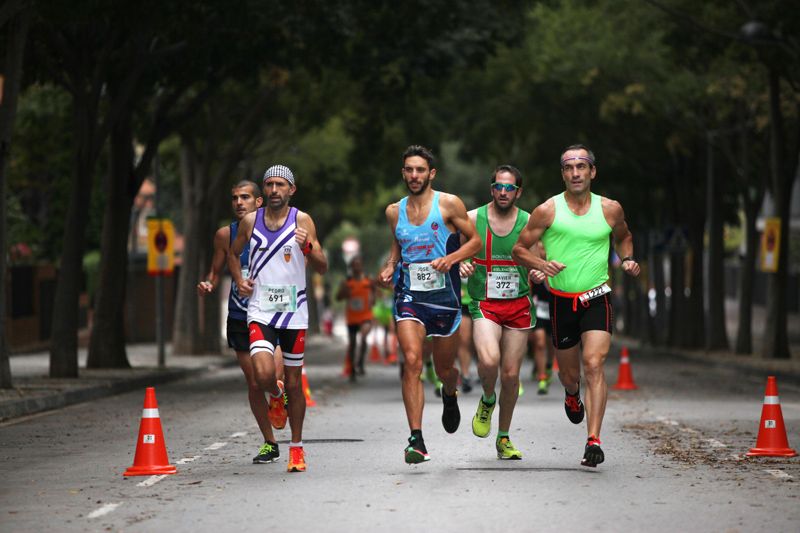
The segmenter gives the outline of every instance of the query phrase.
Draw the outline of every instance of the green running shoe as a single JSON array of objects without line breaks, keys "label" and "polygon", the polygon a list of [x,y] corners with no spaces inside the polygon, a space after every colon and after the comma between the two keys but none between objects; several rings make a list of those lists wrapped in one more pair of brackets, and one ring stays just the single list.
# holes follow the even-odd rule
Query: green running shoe
[{"label": "green running shoe", "polygon": [[483,396],[481,394],[475,416],[473,416],[472,425],[473,434],[478,437],[483,438],[487,437],[491,431],[491,420],[492,414],[496,405],[496,401],[490,405],[485,403],[483,400]]},{"label": "green running shoe", "polygon": [[549,390],[549,383],[548,379],[541,379],[538,383],[538,388],[537,393],[540,395],[544,395],[548,394]]},{"label": "green running shoe", "polygon": [[522,382],[522,380],[520,380],[519,383],[518,393],[518,397],[520,397],[524,395],[524,390]]},{"label": "green running shoe", "polygon": [[522,460],[522,453],[517,449],[515,447],[508,437],[503,437],[496,440],[497,458],[503,460]]}]

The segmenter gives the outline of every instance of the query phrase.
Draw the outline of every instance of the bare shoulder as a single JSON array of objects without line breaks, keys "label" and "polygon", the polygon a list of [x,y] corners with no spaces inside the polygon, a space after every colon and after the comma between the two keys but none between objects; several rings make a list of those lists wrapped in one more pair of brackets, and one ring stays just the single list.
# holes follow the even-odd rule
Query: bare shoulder
[{"label": "bare shoulder", "polygon": [[609,220],[618,220],[620,217],[624,218],[624,213],[621,205],[618,201],[602,196],[601,197],[601,204],[604,216]]},{"label": "bare shoulder", "polygon": [[551,197],[546,200],[535,208],[530,214],[529,221],[536,221],[546,226],[550,225],[554,219],[555,215],[555,200]]},{"label": "bare shoulder", "polygon": [[230,237],[230,225],[226,225],[221,227],[216,231],[215,235],[215,239],[218,240],[229,239]]},{"label": "bare shoulder", "polygon": [[439,202],[440,210],[443,210],[443,217],[451,216],[458,213],[462,213],[466,212],[466,208],[461,198],[453,194],[440,191]]},{"label": "bare shoulder", "polygon": [[399,208],[399,202],[395,202],[390,204],[386,207],[385,212],[387,219],[391,220],[395,220],[398,218]]},{"label": "bare shoulder", "polygon": [[477,216],[478,208],[468,211],[467,215],[469,219],[474,222],[477,220]]}]

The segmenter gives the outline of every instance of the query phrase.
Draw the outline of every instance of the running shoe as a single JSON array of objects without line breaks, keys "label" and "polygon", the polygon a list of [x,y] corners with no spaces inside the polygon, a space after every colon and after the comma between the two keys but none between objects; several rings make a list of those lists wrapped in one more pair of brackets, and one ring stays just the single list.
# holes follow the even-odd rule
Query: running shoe
[{"label": "running shoe", "polygon": [[434,394],[438,397],[442,397],[442,392],[443,382],[439,381],[437,377],[434,382]]},{"label": "running shoe", "polygon": [[408,464],[416,464],[428,461],[430,460],[426,447],[422,438],[419,438],[412,435],[408,440],[408,446],[404,449],[405,457],[405,462]]},{"label": "running shoe", "polygon": [[496,442],[497,458],[503,460],[522,460],[522,453],[515,447],[508,437],[497,438]]},{"label": "running shoe", "polygon": [[433,362],[429,361],[425,363],[425,372],[421,376],[422,381],[428,381],[435,384],[438,379],[434,369]]},{"label": "running shoe", "polygon": [[583,403],[580,398],[580,389],[573,395],[565,391],[565,409],[568,419],[574,424],[578,424],[583,421],[585,412]]},{"label": "running shoe", "polygon": [[491,419],[493,411],[496,405],[496,401],[491,404],[485,403],[481,394],[475,416],[474,415],[472,422],[472,430],[474,435],[483,438],[487,437],[490,433],[491,429]]},{"label": "running shoe", "polygon": [[268,418],[275,429],[282,429],[285,427],[288,416],[286,406],[288,402],[284,389],[284,383],[280,380],[276,380],[280,391],[280,395],[274,398],[270,393],[269,398]]},{"label": "running shoe", "polygon": [[260,448],[257,455],[253,459],[253,464],[264,464],[276,461],[280,456],[278,444],[274,442],[266,441]]},{"label": "running shoe", "polygon": [[289,460],[287,470],[289,472],[306,472],[306,464],[304,458],[304,451],[302,446],[289,446]]},{"label": "running shoe", "polygon": [[442,400],[443,402],[442,423],[445,430],[449,433],[453,433],[458,429],[460,422],[460,411],[457,402],[458,391],[455,391],[453,395],[449,396],[441,389]]},{"label": "running shoe", "polygon": [[549,383],[548,379],[544,378],[538,381],[538,385],[537,394],[540,395],[544,395],[548,394],[549,390]]},{"label": "running shoe", "polygon": [[586,445],[584,456],[581,462],[581,466],[595,467],[604,461],[604,454],[600,446],[602,444],[600,440],[593,435],[588,437]]},{"label": "running shoe", "polygon": [[519,381],[518,393],[518,397],[519,397],[523,396],[525,391],[524,390],[522,382],[522,380]]}]

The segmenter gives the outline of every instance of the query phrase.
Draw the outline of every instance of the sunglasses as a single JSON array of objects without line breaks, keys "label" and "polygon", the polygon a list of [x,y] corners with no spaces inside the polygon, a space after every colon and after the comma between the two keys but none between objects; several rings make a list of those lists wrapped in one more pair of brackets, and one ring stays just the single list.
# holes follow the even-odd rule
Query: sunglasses
[{"label": "sunglasses", "polygon": [[500,192],[504,191],[508,193],[515,192],[520,187],[515,184],[511,184],[495,183],[491,186],[496,191]]}]

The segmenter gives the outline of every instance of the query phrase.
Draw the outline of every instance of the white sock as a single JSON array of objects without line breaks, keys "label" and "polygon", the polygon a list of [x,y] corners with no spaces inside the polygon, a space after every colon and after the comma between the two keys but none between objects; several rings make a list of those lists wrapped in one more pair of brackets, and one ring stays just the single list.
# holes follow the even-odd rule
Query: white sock
[{"label": "white sock", "polygon": [[303,445],[302,441],[296,443],[294,442],[290,442],[289,445],[290,449],[292,447],[303,447]]}]

